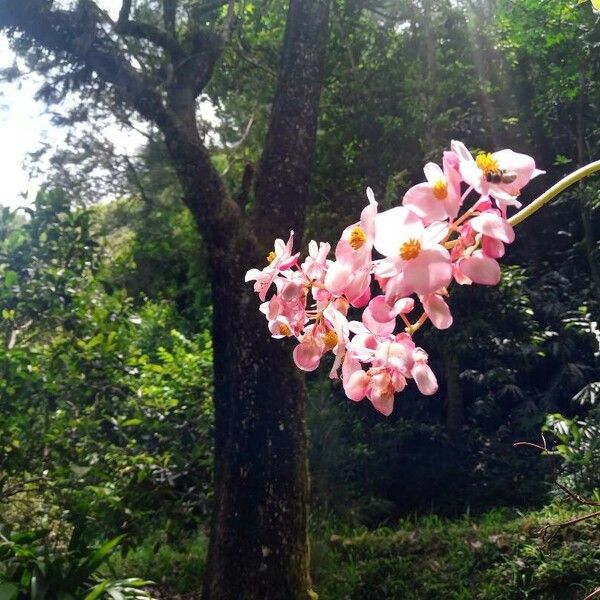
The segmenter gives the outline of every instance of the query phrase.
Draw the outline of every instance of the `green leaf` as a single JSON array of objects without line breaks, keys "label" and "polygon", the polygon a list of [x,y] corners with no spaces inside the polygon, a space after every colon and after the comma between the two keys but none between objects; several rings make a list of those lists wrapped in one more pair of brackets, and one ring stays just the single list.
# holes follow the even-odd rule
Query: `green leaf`
[{"label": "green leaf", "polygon": [[0,586],[0,600],[14,600],[17,598],[18,590],[17,586],[12,583],[2,583]]},{"label": "green leaf", "polygon": [[4,280],[5,288],[9,288],[14,285],[18,282],[18,274],[14,271],[9,270],[5,272]]},{"label": "green leaf", "polygon": [[91,467],[89,466],[80,466],[72,463],[71,465],[70,463],[70,468],[74,474],[78,477],[82,477],[84,476],[90,471]]},{"label": "green leaf", "polygon": [[94,551],[75,571],[68,580],[69,585],[74,586],[81,585],[88,577],[94,573],[126,536],[123,534],[112,539]]},{"label": "green leaf", "polygon": [[107,587],[109,582],[108,581],[104,581],[99,584],[93,587],[91,591],[85,596],[84,600],[95,600],[100,597]]}]

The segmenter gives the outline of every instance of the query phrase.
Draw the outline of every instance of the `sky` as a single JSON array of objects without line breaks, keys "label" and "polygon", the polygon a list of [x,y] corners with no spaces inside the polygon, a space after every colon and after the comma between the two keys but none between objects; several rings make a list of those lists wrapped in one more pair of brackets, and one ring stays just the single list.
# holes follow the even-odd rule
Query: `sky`
[{"label": "sky", "polygon": [[[42,181],[31,179],[23,164],[27,153],[36,150],[43,141],[56,145],[60,144],[66,132],[52,124],[43,104],[34,100],[34,95],[40,84],[40,77],[28,76],[18,81],[10,83],[0,81],[0,205],[15,207],[31,203]],[[140,144],[142,137],[134,132],[126,131],[116,125],[106,134],[119,148],[133,151]],[[14,55],[10,49],[7,38],[0,34],[0,68],[9,67],[13,63]],[[100,0],[98,4],[116,18],[121,0]]]}]

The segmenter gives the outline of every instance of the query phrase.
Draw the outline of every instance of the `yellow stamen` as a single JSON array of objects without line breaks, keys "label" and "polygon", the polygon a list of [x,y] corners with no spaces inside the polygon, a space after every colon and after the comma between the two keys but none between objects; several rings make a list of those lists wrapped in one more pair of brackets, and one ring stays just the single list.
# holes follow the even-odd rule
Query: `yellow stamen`
[{"label": "yellow stamen", "polygon": [[328,330],[323,336],[323,340],[326,350],[331,350],[337,345],[338,341],[338,336],[334,330]]},{"label": "yellow stamen", "polygon": [[481,152],[483,153],[478,154],[475,160],[477,165],[485,174],[492,173],[496,173],[500,171],[497,161],[493,157],[491,153],[485,153]]},{"label": "yellow stamen", "polygon": [[289,326],[284,323],[280,323],[279,326],[279,334],[284,336],[288,336],[292,335],[292,332]]},{"label": "yellow stamen", "polygon": [[419,255],[421,248],[420,242],[415,239],[410,239],[400,246],[400,257],[404,260],[410,260],[415,258]]},{"label": "yellow stamen", "polygon": [[367,238],[365,233],[360,226],[355,226],[352,230],[350,234],[350,238],[349,243],[354,250],[357,250],[362,247],[365,243]]},{"label": "yellow stamen", "polygon": [[445,199],[448,195],[448,190],[446,182],[443,180],[439,180],[434,183],[433,188],[433,193],[436,199],[441,200]]},{"label": "yellow stamen", "polygon": [[272,251],[266,257],[268,262],[271,263],[275,260],[276,256],[276,252]]}]

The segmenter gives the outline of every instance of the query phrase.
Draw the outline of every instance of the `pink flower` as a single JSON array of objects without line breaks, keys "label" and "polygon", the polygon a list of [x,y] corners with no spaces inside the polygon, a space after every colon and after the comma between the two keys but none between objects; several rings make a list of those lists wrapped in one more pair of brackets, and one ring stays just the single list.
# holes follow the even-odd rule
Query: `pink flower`
[{"label": "pink flower", "polygon": [[401,314],[408,314],[414,309],[414,299],[407,297],[398,299],[393,306],[389,305],[384,296],[380,295],[372,299],[363,313],[362,320],[369,330],[376,334],[385,335],[394,331],[396,323],[396,317]]},{"label": "pink flower", "polygon": [[377,215],[376,220],[375,249],[388,258],[379,262],[375,271],[376,275],[395,280],[386,282],[386,297],[389,303],[394,296],[393,291],[397,290],[403,297],[411,293],[426,294],[434,292],[448,285],[452,277],[452,267],[449,252],[439,243],[446,236],[447,226],[441,223],[433,223],[426,227],[416,215],[405,207],[396,207]]},{"label": "pink flower", "polygon": [[424,170],[427,181],[411,187],[406,193],[403,200],[403,206],[408,208],[427,223],[444,220],[448,218],[453,219],[457,216],[461,201],[460,182],[460,175],[451,165],[453,161],[452,153],[444,153],[443,170],[436,164],[431,162],[425,165]]},{"label": "pink flower", "polygon": [[504,254],[504,243],[513,243],[515,236],[513,228],[498,210],[490,209],[483,212],[469,221],[470,227],[476,232],[482,234],[482,249],[485,254],[493,258],[501,258]]},{"label": "pink flower", "polygon": [[453,324],[453,319],[448,306],[440,294],[431,293],[420,297],[424,310],[432,323],[436,328],[441,330],[449,328]]},{"label": "pink flower", "polygon": [[299,253],[292,255],[291,253],[293,245],[293,231],[291,231],[287,244],[280,239],[275,239],[274,250],[267,257],[269,264],[261,270],[255,268],[248,271],[245,276],[245,282],[251,281],[255,281],[254,287],[254,291],[258,292],[260,300],[264,302],[267,293],[271,285],[280,272],[288,269],[296,263]]},{"label": "pink flower", "polygon": [[371,259],[371,255],[375,233],[375,220],[377,213],[377,204],[372,189],[369,187],[366,192],[369,203],[362,211],[359,223],[356,223],[345,228],[337,245],[335,253],[337,260],[351,264],[355,268],[370,267]]},{"label": "pink flower", "polygon": [[499,264],[495,259],[485,255],[481,250],[476,250],[470,257],[459,259],[456,266],[460,273],[460,277],[456,277],[457,283],[466,284],[474,283],[486,285],[496,285],[500,281],[501,273]]},{"label": "pink flower", "polygon": [[406,385],[406,379],[397,371],[384,368],[372,368],[365,372],[357,360],[348,358],[344,361],[343,376],[344,391],[350,400],[359,401],[367,397],[376,409],[385,416],[389,416],[393,410],[394,398],[395,393],[403,390]]},{"label": "pink flower", "polygon": [[501,150],[493,153],[480,153],[475,159],[462,142],[452,140],[451,148],[459,158],[460,170],[463,180],[480,194],[484,196],[490,195],[495,199],[500,209],[504,211],[509,204],[518,207],[522,204],[516,198],[522,189],[531,179],[545,172],[536,168],[534,159],[528,155],[517,153],[508,149]]},{"label": "pink flower", "polygon": [[302,271],[306,276],[309,281],[323,281],[327,270],[327,257],[331,248],[331,244],[322,242],[318,244],[312,239],[308,246],[309,254],[302,264],[301,267]]},{"label": "pink flower", "polygon": [[296,365],[301,370],[310,372],[318,368],[321,358],[325,351],[325,345],[321,337],[317,335],[313,335],[312,331],[315,326],[308,326],[299,344],[293,349],[293,358]]},{"label": "pink flower", "polygon": [[405,388],[408,378],[414,378],[420,392],[427,395],[435,393],[438,388],[435,376],[427,364],[427,354],[421,349],[416,347],[410,336],[404,332],[392,338],[382,340],[373,344],[374,337],[369,341],[372,347],[372,367],[365,372],[362,368],[359,360],[350,354],[346,356],[342,370],[343,383],[346,394],[351,400],[360,401],[366,396],[378,411],[387,416],[393,411],[394,394],[401,391]]},{"label": "pink flower", "polygon": [[300,342],[293,351],[293,357],[296,364],[301,370],[311,371],[317,368],[323,355],[328,351],[332,351],[336,355],[340,357],[338,364],[334,364],[332,371],[334,375],[344,354],[349,335],[348,323],[344,314],[335,308],[334,304],[329,304],[322,312],[317,322],[305,328]]},{"label": "pink flower", "polygon": [[435,375],[427,363],[428,357],[425,351],[420,348],[416,348],[413,354],[414,364],[411,373],[420,392],[425,395],[432,395],[436,393],[438,389],[438,384]]},{"label": "pink flower", "polygon": [[266,316],[269,323],[269,330],[274,338],[288,337],[293,335],[298,337],[307,321],[306,310],[306,295],[304,286],[299,286],[293,281],[284,280],[281,276],[274,281],[280,293],[272,296],[270,300],[260,305],[260,311]]},{"label": "pink flower", "polygon": [[367,188],[367,196],[370,204],[362,210],[360,222],[350,226],[345,229],[336,247],[336,261],[330,263],[324,283],[326,289],[335,295],[344,294],[352,305],[356,307],[363,307],[369,300],[370,294],[372,250],[375,230],[375,217],[377,213],[377,203],[371,188]]}]

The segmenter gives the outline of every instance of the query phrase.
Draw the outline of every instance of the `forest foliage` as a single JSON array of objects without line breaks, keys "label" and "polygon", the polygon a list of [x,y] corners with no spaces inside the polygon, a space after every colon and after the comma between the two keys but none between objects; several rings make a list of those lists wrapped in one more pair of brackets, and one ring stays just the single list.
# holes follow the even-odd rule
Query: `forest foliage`
[{"label": "forest foliage", "polygon": [[[201,556],[212,498],[213,444],[211,305],[205,253],[157,132],[135,157],[113,156],[93,122],[96,98],[88,89],[77,109],[61,119],[73,129],[72,146],[58,149],[33,207],[0,213],[0,598],[26,598],[39,574],[22,556],[45,556],[45,565],[95,565],[65,593],[106,593],[110,586],[141,588],[143,579],[119,583],[134,574],[160,581],[160,573],[147,573],[142,562],[177,564],[186,539]],[[588,496],[598,495],[600,362],[600,197],[596,178],[569,191],[517,230],[517,243],[508,251],[499,288],[455,290],[450,304],[456,321],[452,333],[429,330],[421,333],[442,386],[432,399],[405,391],[386,420],[365,403],[350,403],[324,372],[308,376],[312,508],[323,522],[314,525],[316,581],[327,597],[380,598],[405,597],[414,564],[393,557],[417,552],[438,523],[413,526],[406,516],[433,513],[451,517],[505,507],[529,510],[550,502],[552,470],[547,461],[513,443],[548,435],[561,481]],[[521,199],[525,203],[574,168],[599,156],[600,134],[596,118],[600,104],[600,25],[588,3],[518,0],[458,2],[338,0],[334,2],[305,239],[336,239],[364,203],[364,188],[371,185],[384,209],[398,204],[407,188],[422,180],[421,165],[457,138],[485,151],[508,147],[531,154],[546,172]],[[247,182],[254,177],[267,125],[285,16],[285,2],[242,2],[236,36],[205,92],[217,118],[205,123],[213,161],[236,197],[251,204]],[[550,575],[536,579],[536,547],[520,538],[535,529],[504,512],[507,527],[466,524],[428,564],[428,570],[448,577],[464,568],[506,583],[502,597],[525,597],[509,583],[528,577],[529,593],[551,594],[562,585],[593,585],[588,572],[573,563],[573,544]],[[92,575],[103,561],[89,558],[112,539],[124,554],[111,559],[118,570],[133,565],[135,573]],[[164,588],[172,594],[193,591],[200,579],[177,567]],[[60,111],[64,86],[77,89],[77,71],[54,86],[50,78],[42,93]],[[46,61],[17,36],[12,40],[23,64]],[[334,572],[345,561],[359,569],[344,579]],[[448,591],[427,580],[421,596]],[[498,597],[465,589],[450,597]],[[94,173],[73,167],[73,159],[85,166],[97,156]],[[106,204],[94,201],[118,189],[118,197]],[[464,551],[463,531],[476,531]],[[77,132],[83,123],[87,142],[82,146]],[[397,531],[371,529],[400,522]],[[589,551],[590,568],[597,568],[597,555]],[[586,529],[584,543],[592,545],[593,533]],[[396,582],[381,572],[401,572]]]}]

